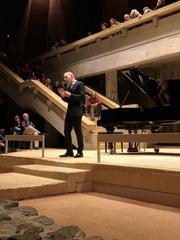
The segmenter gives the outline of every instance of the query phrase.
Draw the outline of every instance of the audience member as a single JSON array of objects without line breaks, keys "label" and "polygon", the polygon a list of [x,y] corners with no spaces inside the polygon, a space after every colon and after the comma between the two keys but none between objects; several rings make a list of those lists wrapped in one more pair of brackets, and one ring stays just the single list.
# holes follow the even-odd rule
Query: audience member
[{"label": "audience member", "polygon": [[66,46],[64,45],[68,45],[67,44],[66,40],[62,39],[61,38],[59,45],[61,47]]},{"label": "audience member", "polygon": [[142,16],[137,9],[132,9],[130,15],[131,18],[135,18],[140,17]]},{"label": "audience member", "polygon": [[89,36],[93,34],[89,31],[88,33],[87,31],[87,36]]},{"label": "audience member", "polygon": [[95,116],[100,116],[101,106],[102,103],[101,102],[97,96],[95,92],[94,91],[88,99],[87,97],[87,106],[85,106],[88,114],[89,112],[90,114],[91,120],[95,120]]},{"label": "audience member", "polygon": [[51,50],[51,51],[56,50],[59,46],[59,42],[57,41],[52,45]]},{"label": "audience member", "polygon": [[41,79],[42,77],[43,69],[42,71],[42,66],[40,64],[36,64],[33,70],[37,79]]},{"label": "audience member", "polygon": [[45,84],[45,86],[51,90],[52,90],[52,88],[51,79],[49,78],[47,78]]},{"label": "audience member", "polygon": [[0,135],[1,137],[5,137],[5,129],[1,128],[0,131]]},{"label": "audience member", "polygon": [[110,21],[110,27],[114,27],[119,24],[121,23],[119,22],[115,19],[114,18],[110,18],[109,23]]},{"label": "audience member", "polygon": [[42,73],[41,76],[40,82],[45,85],[48,78],[46,75],[47,74]]},{"label": "audience member", "polygon": [[[35,126],[32,121],[29,120],[29,114],[27,113],[23,113],[23,120],[21,126],[22,126],[23,134],[28,135],[38,135],[40,133],[35,127]],[[35,149],[39,149],[39,142],[37,141],[34,142],[34,147]]]},{"label": "audience member", "polygon": [[165,0],[157,0],[157,3],[155,8],[153,9],[155,10],[165,6]]},{"label": "audience member", "polygon": [[24,77],[22,75],[21,66],[18,64],[13,67],[13,71],[20,77]]},{"label": "audience member", "polygon": [[4,138],[0,133],[0,154],[5,152],[5,142]]},{"label": "audience member", "polygon": [[[5,152],[5,130],[4,129],[0,129],[0,154]],[[15,147],[8,147],[7,151],[8,149],[8,152],[13,152],[17,151],[13,148]]]},{"label": "audience member", "polygon": [[146,13],[152,12],[152,9],[151,9],[147,6],[143,8],[143,15],[148,14]]},{"label": "audience member", "polygon": [[106,30],[108,28],[108,24],[105,22],[104,21],[101,25],[101,30]]},{"label": "audience member", "polygon": [[31,79],[31,75],[33,71],[32,70],[32,69],[29,64],[27,64],[27,63],[23,65],[21,69],[22,77],[24,80],[30,80]]},{"label": "audience member", "polygon": [[6,52],[1,49],[0,50],[0,62],[4,63],[2,64],[7,64],[8,62],[8,60]]},{"label": "audience member", "polygon": [[54,85],[53,83],[53,89],[52,87],[53,91],[54,92],[59,95],[59,91],[61,87],[61,85],[59,81],[55,81]]},{"label": "audience member", "polygon": [[15,115],[14,118],[14,125],[12,133],[15,135],[19,135],[22,134],[23,130],[22,129],[20,117],[19,115]]},{"label": "audience member", "polygon": [[124,14],[124,21],[127,21],[131,19],[129,14]]},{"label": "audience member", "polygon": [[40,79],[38,79],[34,71],[31,73],[30,80],[39,80],[40,82]]}]

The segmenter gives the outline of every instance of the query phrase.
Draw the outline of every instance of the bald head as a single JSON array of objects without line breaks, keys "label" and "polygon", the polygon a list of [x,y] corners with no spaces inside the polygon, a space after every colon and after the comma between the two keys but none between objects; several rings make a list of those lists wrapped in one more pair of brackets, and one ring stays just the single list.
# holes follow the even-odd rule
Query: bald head
[{"label": "bald head", "polygon": [[29,114],[27,113],[23,113],[23,118],[25,121],[29,120]]},{"label": "bald head", "polygon": [[64,74],[64,80],[70,84],[75,80],[74,75],[72,72],[67,72],[65,73]]}]

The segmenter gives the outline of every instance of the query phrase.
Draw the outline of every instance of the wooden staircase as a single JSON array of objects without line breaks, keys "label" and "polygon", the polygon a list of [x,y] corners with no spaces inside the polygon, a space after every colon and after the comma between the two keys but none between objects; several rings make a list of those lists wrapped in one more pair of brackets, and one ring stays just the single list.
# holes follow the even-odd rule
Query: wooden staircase
[{"label": "wooden staircase", "polygon": [[92,189],[92,174],[91,170],[73,168],[63,167],[51,165],[31,164],[27,165],[18,165],[14,166],[14,172],[6,173],[0,173],[0,199],[11,199],[16,200],[54,195],[66,193],[77,192],[88,191]]}]

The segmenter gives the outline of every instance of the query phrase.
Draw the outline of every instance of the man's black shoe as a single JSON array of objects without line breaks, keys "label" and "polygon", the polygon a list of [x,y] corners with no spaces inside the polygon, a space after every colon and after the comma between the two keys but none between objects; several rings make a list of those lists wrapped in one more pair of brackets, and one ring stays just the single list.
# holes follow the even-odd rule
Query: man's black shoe
[{"label": "man's black shoe", "polygon": [[73,157],[75,158],[79,158],[83,157],[83,153],[78,153]]},{"label": "man's black shoe", "polygon": [[66,153],[62,155],[59,155],[59,157],[73,157],[74,156],[73,153]]}]

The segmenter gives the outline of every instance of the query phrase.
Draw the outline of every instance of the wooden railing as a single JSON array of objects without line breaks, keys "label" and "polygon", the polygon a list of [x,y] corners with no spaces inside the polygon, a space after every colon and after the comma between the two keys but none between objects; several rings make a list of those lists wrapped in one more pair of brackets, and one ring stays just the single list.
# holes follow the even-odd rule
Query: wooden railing
[{"label": "wooden railing", "polygon": [[151,22],[156,26],[158,23],[159,19],[175,13],[179,11],[180,11],[180,1],[178,1],[174,3],[163,7],[157,10],[151,12],[140,17],[138,17],[122,23],[112,28],[109,28],[105,30],[89,36],[74,42],[66,45],[67,46],[61,47],[56,50],[51,51],[39,56],[39,57],[32,59],[28,62],[35,62],[39,61],[43,62],[49,59],[58,57],[59,56],[71,51],[78,51],[80,47],[81,48],[89,44],[100,41],[107,38],[112,35],[116,34],[117,33],[122,33],[122,35],[125,35],[128,30],[132,28],[137,27],[146,23]]},{"label": "wooden railing", "polygon": [[[64,112],[66,112],[67,108],[67,103],[63,101],[60,97],[51,90],[49,89],[44,85],[40,82],[36,80],[25,81],[12,71],[4,65],[0,63],[0,72],[3,73],[3,74],[6,79],[11,81],[17,85],[17,90],[18,88],[19,92],[23,92],[24,89],[27,88],[31,89],[32,94],[37,95],[35,94],[40,93],[47,98],[49,106],[51,106],[51,104],[53,104],[59,108]],[[86,127],[89,131],[94,130],[95,126],[95,122],[92,121],[88,118],[84,116],[83,117],[82,125]],[[108,101],[108,104],[110,104],[110,100],[106,100]],[[89,92],[90,94],[90,89]]]},{"label": "wooden railing", "polygon": [[[109,108],[118,108],[120,107],[119,104],[116,103],[106,97],[101,94],[96,92],[96,94],[99,99],[103,104],[104,105],[108,107]],[[85,88],[86,94],[87,92],[90,96],[94,91],[94,90],[86,86]]]},{"label": "wooden railing", "polygon": [[1,62],[0,65],[0,70],[4,75],[5,73],[6,78],[10,79],[8,80],[12,79],[16,84],[21,85],[19,84],[24,83],[24,80],[21,78],[11,70],[3,64]]}]

